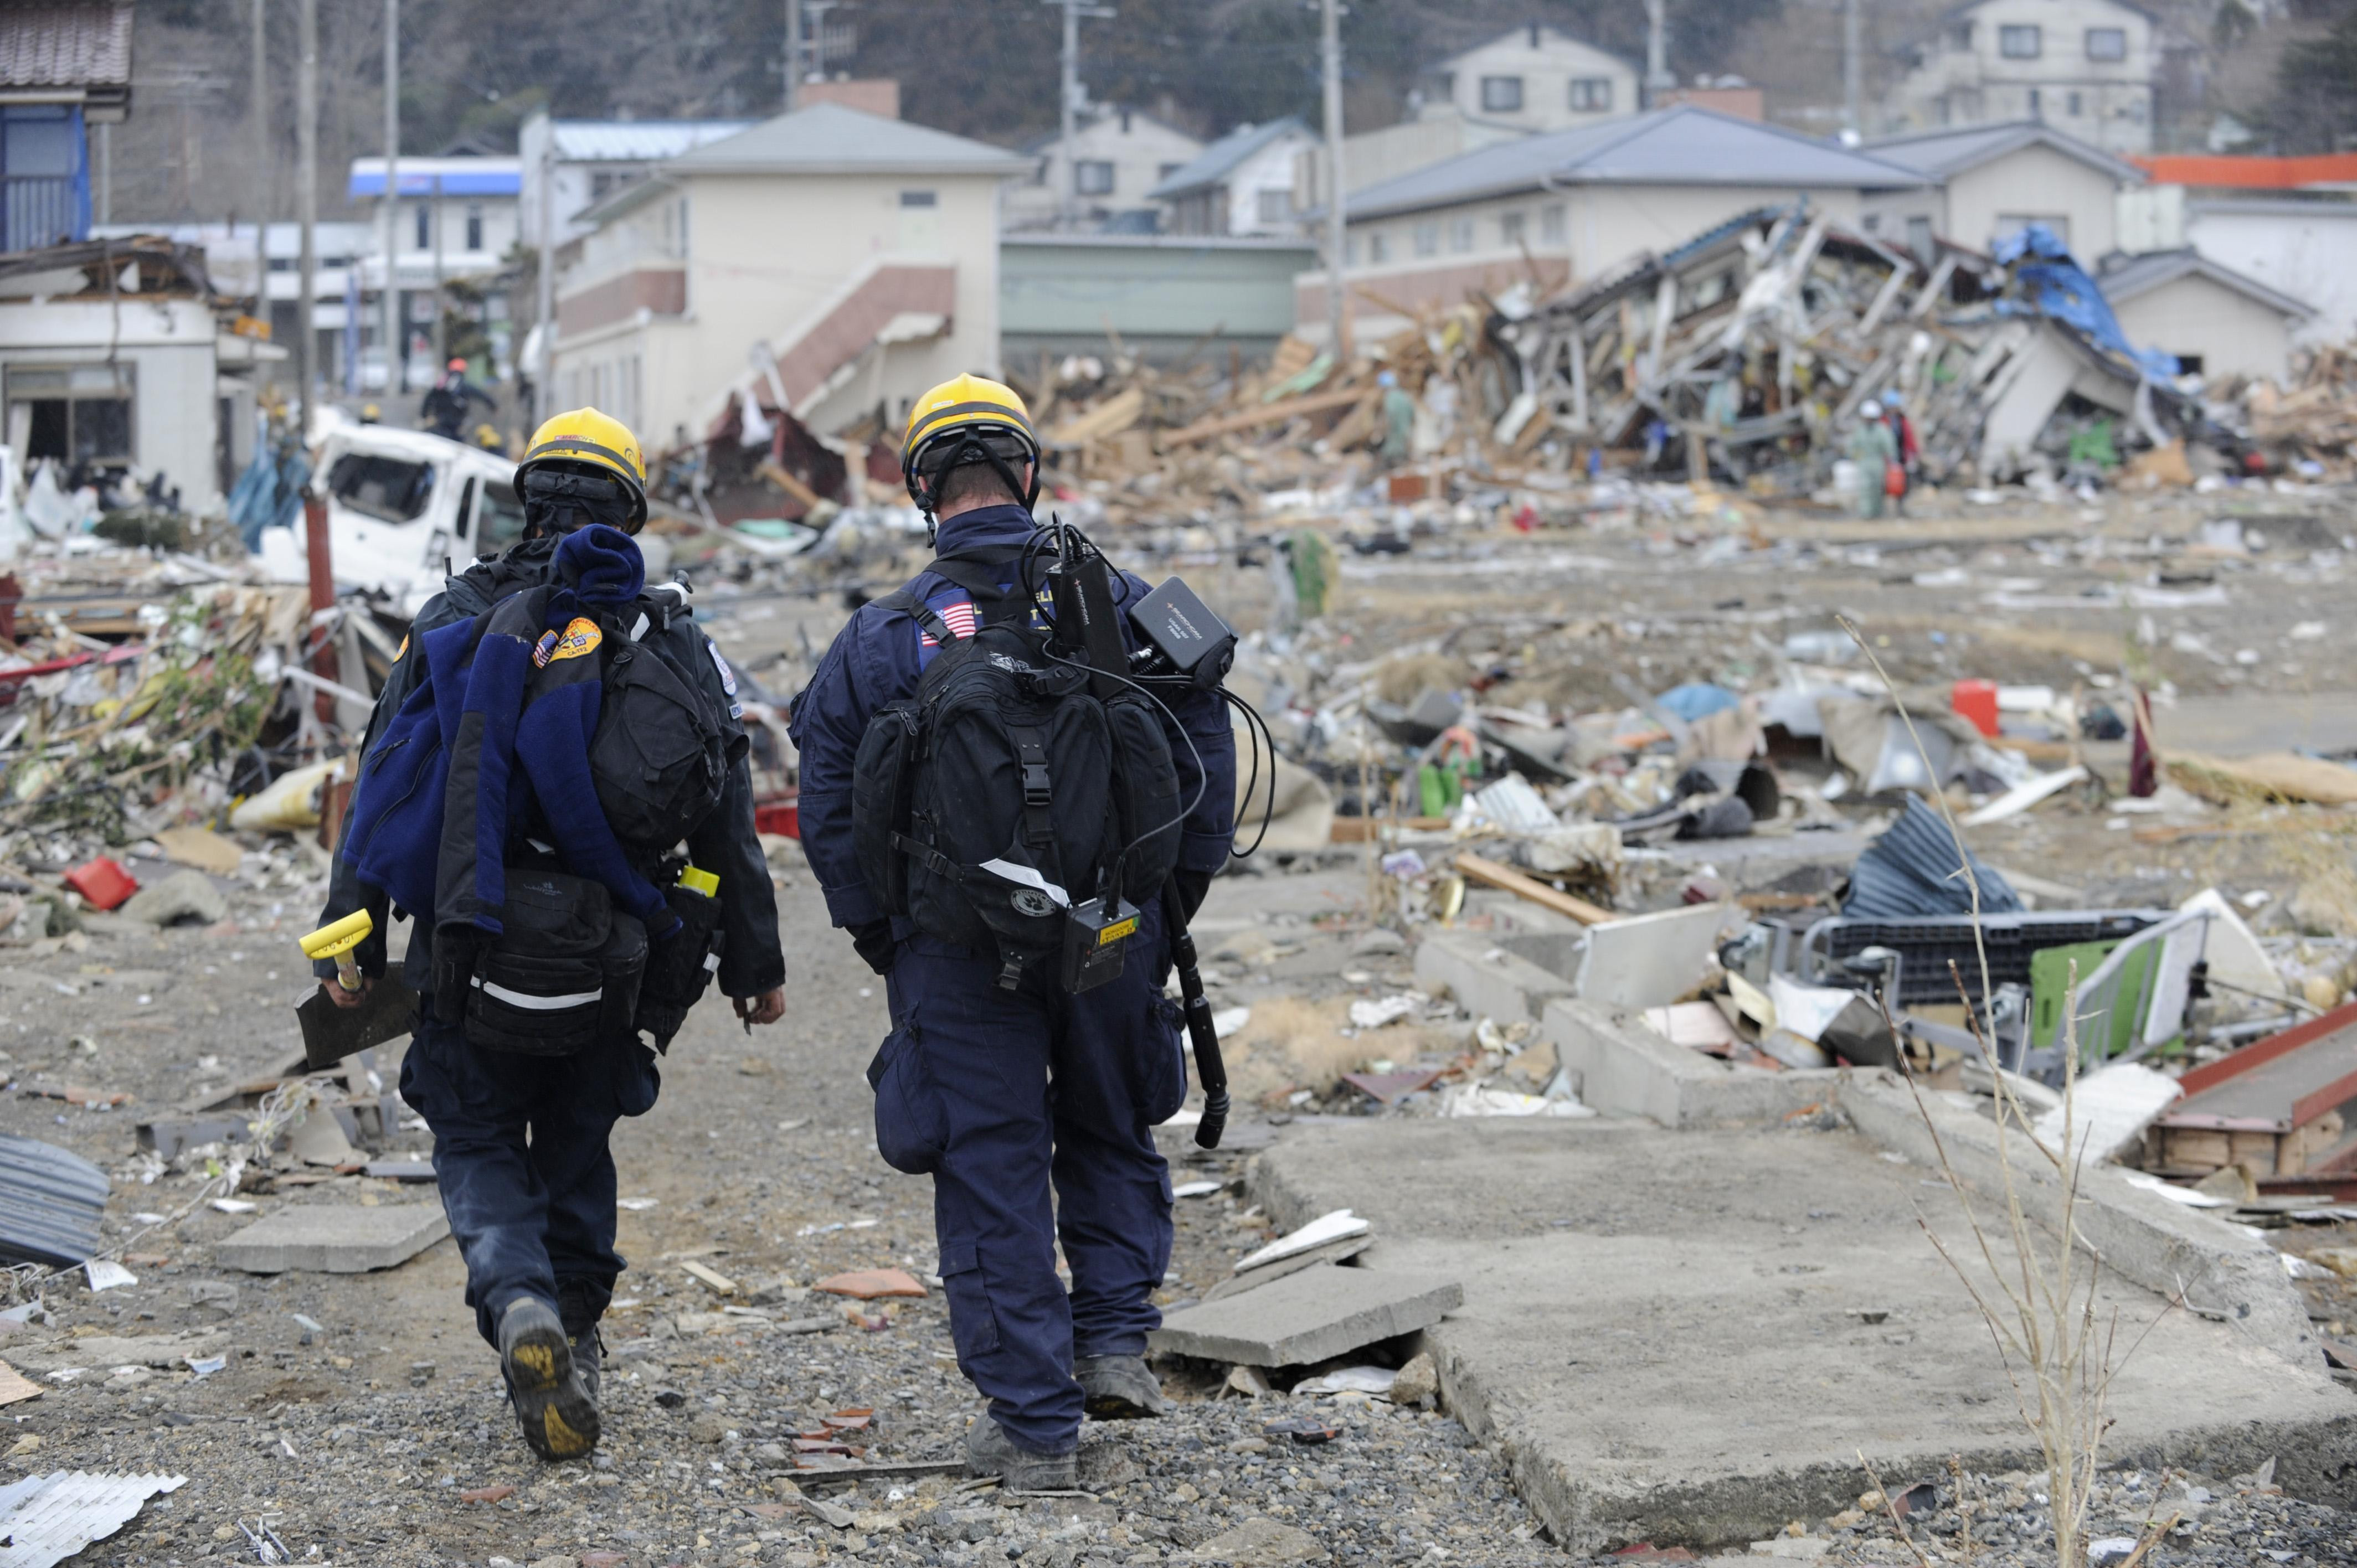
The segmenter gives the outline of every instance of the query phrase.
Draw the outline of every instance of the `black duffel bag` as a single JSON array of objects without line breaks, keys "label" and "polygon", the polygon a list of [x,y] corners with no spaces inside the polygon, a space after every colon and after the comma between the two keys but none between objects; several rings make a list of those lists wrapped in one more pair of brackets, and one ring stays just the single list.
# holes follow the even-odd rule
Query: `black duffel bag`
[{"label": "black duffel bag", "polygon": [[724,936],[720,927],[721,908],[717,896],[676,884],[665,888],[668,906],[681,918],[680,929],[671,937],[652,942],[637,1001],[636,1027],[649,1036],[657,1050],[663,1052],[718,970]]},{"label": "black duffel bag", "polygon": [[[645,927],[634,915],[614,909],[608,890],[597,882],[554,871],[509,869],[500,934],[477,933],[452,958],[468,949],[463,1030],[468,1042],[483,1048],[544,1057],[570,1057],[600,1043],[631,1037],[649,946]],[[437,933],[437,942],[466,941],[459,933]]]}]

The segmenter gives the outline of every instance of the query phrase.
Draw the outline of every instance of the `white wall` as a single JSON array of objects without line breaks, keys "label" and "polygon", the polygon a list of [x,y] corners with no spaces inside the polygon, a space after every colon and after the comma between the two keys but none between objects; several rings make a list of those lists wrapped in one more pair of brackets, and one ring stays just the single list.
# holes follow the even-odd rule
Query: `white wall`
[{"label": "white wall", "polygon": [[[1520,28],[1443,63],[1448,100],[1463,115],[1537,132],[1558,130],[1631,114],[1641,108],[1637,73],[1628,62],[1553,28],[1543,27]],[[1484,106],[1483,78],[1516,78],[1522,82],[1521,109],[1505,111]],[[1609,101],[1601,108],[1573,108],[1570,84],[1578,80],[1604,81]]]},{"label": "white wall", "polygon": [[0,305],[0,380],[8,367],[42,368],[103,362],[111,357],[131,367],[134,380],[134,461],[144,473],[162,472],[181,492],[183,505],[193,510],[211,505],[221,496],[216,472],[217,373],[214,319],[209,307],[197,301],[126,299],[120,304],[60,302]]},{"label": "white wall", "polygon": [[[1076,210],[1090,217],[1151,207],[1146,192],[1202,151],[1200,141],[1141,112],[1107,109],[1079,126],[1069,156],[1060,135],[1039,150],[1039,177],[1006,187],[1004,211],[1008,229],[1050,226],[1058,218],[1064,195],[1071,191]],[[1114,186],[1107,194],[1080,195],[1073,188],[1075,165],[1089,162],[1111,162]]]},{"label": "white wall", "polygon": [[[1317,139],[1300,132],[1277,138],[1233,168],[1224,181],[1228,193],[1229,235],[1235,236],[1292,237],[1299,232],[1299,221],[1293,216],[1294,166],[1296,150],[1317,145]],[[1286,215],[1264,220],[1259,209],[1263,192],[1282,193]]]},{"label": "white wall", "polygon": [[2075,256],[2091,270],[2115,245],[2117,181],[2109,174],[2045,145],[2032,145],[1959,174],[1948,182],[1946,196],[1947,237],[1980,250],[2019,225],[2000,220],[2021,216],[2068,217],[2069,242]]},{"label": "white wall", "polygon": [[2277,311],[2211,279],[2189,274],[2127,299],[2111,301],[2116,317],[2132,344],[2180,356],[2200,356],[2202,375],[2212,380],[2233,374],[2283,380],[2287,374],[2291,337],[2290,323]]},{"label": "white wall", "polygon": [[2263,200],[2187,202],[2185,240],[2204,256],[2305,304],[2317,313],[2294,329],[2295,341],[2305,346],[2346,342],[2357,335],[2357,204]]}]

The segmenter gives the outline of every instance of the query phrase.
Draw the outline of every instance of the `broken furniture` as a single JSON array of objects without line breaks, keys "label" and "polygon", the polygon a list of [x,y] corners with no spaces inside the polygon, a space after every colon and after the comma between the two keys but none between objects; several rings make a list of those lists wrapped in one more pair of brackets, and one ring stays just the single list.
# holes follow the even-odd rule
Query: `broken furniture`
[{"label": "broken furniture", "polygon": [[2229,1165],[2246,1165],[2256,1177],[2357,1173],[2357,1144],[2344,1136],[2349,1105],[2357,1099],[2357,1003],[2352,1003],[2264,1039],[2187,1073],[2180,1081],[2185,1097],[2159,1117],[2147,1136],[2144,1166],[2164,1176],[2196,1179]]}]

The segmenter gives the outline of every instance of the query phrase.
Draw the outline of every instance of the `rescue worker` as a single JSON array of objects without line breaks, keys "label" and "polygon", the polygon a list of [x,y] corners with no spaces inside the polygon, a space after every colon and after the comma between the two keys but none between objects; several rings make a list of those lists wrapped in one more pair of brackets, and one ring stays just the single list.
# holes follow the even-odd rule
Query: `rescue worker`
[{"label": "rescue worker", "polygon": [[[626,1261],[615,1251],[617,1175],[608,1139],[615,1121],[651,1110],[660,1087],[654,1055],[633,1034],[566,1056],[536,1056],[471,1044],[436,986],[436,946],[472,945],[476,933],[446,927],[437,944],[429,868],[404,970],[423,1000],[399,1084],[403,1098],[433,1129],[437,1185],[468,1273],[466,1297],[484,1337],[498,1348],[513,1406],[529,1444],[547,1460],[586,1456],[598,1441],[599,1323]],[[462,808],[454,800],[433,818],[444,824],[438,840],[386,847],[387,832],[353,839],[380,744],[435,672],[424,669],[430,638],[574,571],[578,557],[619,567],[633,600],[643,574],[632,540],[647,516],[638,441],[625,425],[594,409],[557,413],[539,428],[515,478],[526,517],[523,537],[502,555],[480,558],[424,606],[390,673],[362,743],[361,785],[335,859],[322,923],[372,907],[378,931],[354,954],[370,985],[385,969],[387,856],[440,857]],[[784,971],[771,883],[755,831],[750,775],[738,747],[712,814],[685,837],[694,865],[717,875],[722,953],[716,980],[747,1026],[773,1024],[782,1015]],[[733,672],[683,610],[639,639],[702,686],[715,714],[738,721]],[[504,849],[517,861],[567,837],[516,767],[511,795],[525,796]],[[323,989],[339,1005],[359,1006],[367,993],[347,992],[320,966]],[[566,582],[588,600],[589,582]]]},{"label": "rescue worker", "polygon": [[427,390],[421,401],[420,416],[428,431],[458,441],[471,403],[479,401],[487,410],[496,412],[497,402],[488,392],[468,380],[468,362],[463,358],[452,358],[447,363],[445,375]]},{"label": "rescue worker", "polygon": [[[1081,1419],[1161,1414],[1161,1388],[1143,1359],[1173,1238],[1168,1172],[1151,1127],[1178,1110],[1187,1085],[1174,1009],[1162,996],[1171,961],[1158,899],[1148,899],[1120,977],[1074,995],[1036,963],[1006,989],[997,956],[947,943],[880,912],[854,854],[853,765],[870,718],[882,704],[911,696],[940,644],[908,613],[870,603],[841,629],[792,711],[791,730],[801,755],[802,841],[835,923],[887,983],[895,1047],[915,1053],[893,1081],[909,1088],[877,1101],[879,1147],[929,1146],[941,1270],[960,1368],[990,1402],[965,1436],[969,1467],[1020,1491],[1071,1487]],[[934,527],[937,561],[905,588],[953,637],[974,636],[975,596],[952,577],[1015,586],[1043,538],[1034,519],[1040,446],[1020,398],[1006,385],[967,374],[930,391],[912,406],[901,458],[906,485]],[[1235,746],[1220,694],[1200,690],[1172,700],[1162,722],[1178,768],[1178,800],[1196,802],[1183,824],[1174,883],[1190,916],[1231,848]],[[1117,574],[1114,591],[1125,602],[1146,590],[1136,577]],[[1059,1239],[1072,1280],[1069,1295],[1056,1274]],[[1035,627],[1051,615],[1043,594],[1030,611]]]},{"label": "rescue worker", "polygon": [[1856,489],[1857,516],[1866,520],[1880,519],[1886,499],[1889,498],[1889,470],[1897,461],[1898,448],[1878,399],[1868,397],[1861,405],[1848,442],[1849,455],[1857,467]]},{"label": "rescue worker", "polygon": [[1382,391],[1382,414],[1384,434],[1379,448],[1381,458],[1386,467],[1396,467],[1405,462],[1411,454],[1415,413],[1415,403],[1399,384],[1397,375],[1387,369],[1378,375],[1378,384]]}]

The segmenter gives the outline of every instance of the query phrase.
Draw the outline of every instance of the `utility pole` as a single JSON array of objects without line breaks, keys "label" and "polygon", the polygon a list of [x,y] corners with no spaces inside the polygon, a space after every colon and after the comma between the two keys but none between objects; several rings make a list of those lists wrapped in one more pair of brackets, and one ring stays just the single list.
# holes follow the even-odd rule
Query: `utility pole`
[{"label": "utility pole", "polygon": [[797,108],[798,88],[802,68],[802,0],[786,0],[786,38],[783,68],[783,113],[791,113]]},{"label": "utility pole", "polygon": [[1666,0],[1646,0],[1648,22],[1647,72],[1644,84],[1647,108],[1661,108],[1663,95],[1675,87],[1675,80],[1668,70],[1666,60]]},{"label": "utility pole", "polygon": [[317,344],[314,324],[317,186],[317,168],[318,100],[317,60],[317,0],[298,0],[298,203],[299,231],[296,366],[299,379],[299,440],[307,442],[312,426]]},{"label": "utility pole", "polygon": [[381,304],[382,323],[382,349],[386,370],[385,397],[388,402],[405,392],[405,334],[401,317],[397,259],[399,245],[399,175],[400,113],[399,0],[385,0],[383,55],[384,139],[383,253],[385,269]]},{"label": "utility pole", "polygon": [[1845,102],[1845,125],[1847,140],[1856,143],[1863,136],[1862,48],[1862,0],[1844,0],[1843,75]]},{"label": "utility pole", "polygon": [[265,22],[266,0],[252,0],[252,74],[253,164],[254,173],[257,264],[264,281],[257,286],[264,296],[260,306],[267,316],[267,284],[266,226],[271,207],[272,188],[268,104],[269,101]]},{"label": "utility pole", "polygon": [[1063,14],[1060,84],[1060,165],[1059,204],[1059,227],[1068,231],[1078,226],[1077,164],[1074,156],[1082,89],[1079,74],[1079,21],[1083,17],[1105,19],[1117,15],[1112,8],[1087,4],[1085,0],[1042,0],[1047,4],[1060,6]]},{"label": "utility pole", "polygon": [[552,113],[548,116],[546,135],[543,143],[539,176],[539,220],[541,242],[538,263],[536,321],[541,349],[532,417],[535,425],[552,406],[553,372],[557,332],[554,310],[555,207],[553,185],[555,169],[555,123]]},{"label": "utility pole", "polygon": [[433,299],[434,323],[432,338],[435,358],[434,369],[438,377],[448,357],[444,292],[445,274],[444,251],[447,211],[444,196],[442,175],[437,172],[432,177],[431,219],[433,269]]},{"label": "utility pole", "polygon": [[1321,0],[1321,40],[1324,134],[1326,142],[1328,318],[1331,360],[1338,368],[1347,362],[1351,352],[1345,268],[1347,249],[1343,145],[1344,129],[1340,30],[1340,0]]}]

